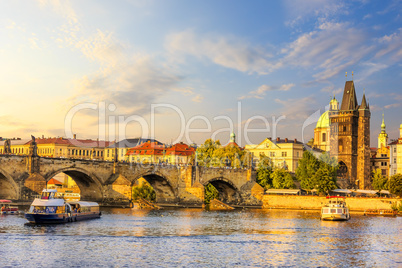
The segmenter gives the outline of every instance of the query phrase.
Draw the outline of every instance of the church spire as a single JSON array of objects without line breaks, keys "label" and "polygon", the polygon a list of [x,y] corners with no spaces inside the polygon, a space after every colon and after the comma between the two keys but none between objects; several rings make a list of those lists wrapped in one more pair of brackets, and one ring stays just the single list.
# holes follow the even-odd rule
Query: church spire
[{"label": "church spire", "polygon": [[384,120],[384,114],[383,112],[382,117],[381,132],[381,133],[385,133],[386,131],[386,126]]}]

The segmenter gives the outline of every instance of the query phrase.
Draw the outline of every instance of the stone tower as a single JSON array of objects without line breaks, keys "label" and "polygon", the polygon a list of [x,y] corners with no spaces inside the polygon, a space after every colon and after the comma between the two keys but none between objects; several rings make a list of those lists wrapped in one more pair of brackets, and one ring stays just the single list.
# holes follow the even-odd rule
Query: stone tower
[{"label": "stone tower", "polygon": [[364,93],[361,105],[358,105],[354,83],[353,81],[346,81],[340,109],[330,109],[329,113],[330,123],[330,155],[338,159],[339,166],[338,175],[338,183],[341,188],[354,188],[365,189],[369,187],[370,177],[370,111]]}]

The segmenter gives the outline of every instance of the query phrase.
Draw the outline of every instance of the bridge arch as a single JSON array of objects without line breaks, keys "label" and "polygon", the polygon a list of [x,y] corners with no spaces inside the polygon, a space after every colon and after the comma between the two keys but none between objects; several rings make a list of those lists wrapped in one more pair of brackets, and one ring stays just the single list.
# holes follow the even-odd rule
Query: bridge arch
[{"label": "bridge arch", "polygon": [[75,167],[70,167],[66,168],[63,168],[49,173],[44,176],[47,182],[56,175],[60,173],[64,173],[72,178],[78,186],[81,192],[81,200],[88,201],[102,201],[103,197],[102,184],[97,176],[89,172],[84,169]]},{"label": "bridge arch", "polygon": [[15,200],[18,199],[18,190],[19,188],[17,184],[11,176],[6,172],[2,169],[0,167],[0,199],[11,199]]},{"label": "bridge arch", "polygon": [[210,183],[211,184],[217,189],[219,193],[219,197],[220,201],[230,204],[241,204],[242,200],[239,189],[235,186],[233,182],[224,177],[216,177],[203,182],[204,187]]},{"label": "bridge arch", "polygon": [[133,181],[133,185],[141,178],[143,178],[151,185],[154,190],[156,194],[156,203],[170,203],[175,202],[179,199],[177,199],[178,194],[177,191],[168,178],[161,173],[159,172],[146,172],[141,174],[137,175]]}]

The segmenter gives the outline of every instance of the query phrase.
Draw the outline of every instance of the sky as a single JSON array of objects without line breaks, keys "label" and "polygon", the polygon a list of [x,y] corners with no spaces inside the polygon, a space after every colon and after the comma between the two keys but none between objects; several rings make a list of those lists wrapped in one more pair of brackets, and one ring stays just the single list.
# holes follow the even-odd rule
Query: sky
[{"label": "sky", "polygon": [[316,121],[334,96],[341,102],[345,81],[354,80],[359,105],[365,92],[371,111],[371,145],[376,147],[383,112],[390,140],[399,138],[399,127],[402,122],[402,32],[401,1],[286,0],[282,1],[189,1],[185,0],[55,1],[46,0],[30,1],[0,1],[0,136],[8,138],[38,136],[71,138],[73,134],[83,139],[121,140],[125,138],[152,137],[166,143],[184,142],[201,144],[208,138],[219,139],[223,145],[228,142],[230,133],[235,132],[239,145],[258,144],[268,137],[296,139],[307,142],[312,136]]}]

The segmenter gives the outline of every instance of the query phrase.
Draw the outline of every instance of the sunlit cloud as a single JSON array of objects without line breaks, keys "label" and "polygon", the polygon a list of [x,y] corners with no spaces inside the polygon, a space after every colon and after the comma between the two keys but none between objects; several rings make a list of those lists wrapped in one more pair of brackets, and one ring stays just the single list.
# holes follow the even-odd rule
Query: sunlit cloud
[{"label": "sunlit cloud", "polygon": [[281,110],[281,114],[286,116],[287,119],[294,120],[304,120],[314,111],[313,108],[313,104],[315,104],[315,102],[314,98],[310,97],[303,97],[305,98],[297,99],[291,99],[285,100],[279,99],[275,99],[275,102],[280,104],[284,106]]},{"label": "sunlit cloud", "polygon": [[357,29],[348,27],[349,25],[342,23],[329,23],[327,22],[320,25],[318,30],[303,34],[296,40],[281,51],[285,55],[282,61],[284,65],[293,65],[306,68],[312,68],[319,72],[312,76],[319,80],[324,80],[339,74],[349,67],[356,64],[374,48],[366,45],[367,38],[363,32]]},{"label": "sunlit cloud", "polygon": [[252,91],[247,95],[242,96],[238,98],[239,100],[251,98],[262,99],[264,99],[264,97],[268,91],[287,91],[291,89],[291,88],[295,86],[296,85],[292,83],[290,84],[286,84],[279,87],[275,86],[264,85],[260,86],[257,90]]},{"label": "sunlit cloud", "polygon": [[224,67],[237,70],[241,72],[249,73],[266,74],[276,68],[271,60],[272,55],[263,48],[253,46],[244,41],[234,37],[229,37],[209,35],[200,36],[195,34],[192,30],[185,31],[171,34],[167,37],[165,46],[169,52],[175,55],[191,55],[195,57],[203,59],[204,58]]}]

